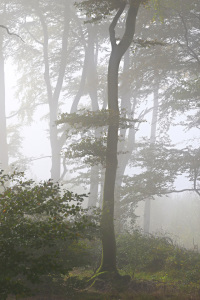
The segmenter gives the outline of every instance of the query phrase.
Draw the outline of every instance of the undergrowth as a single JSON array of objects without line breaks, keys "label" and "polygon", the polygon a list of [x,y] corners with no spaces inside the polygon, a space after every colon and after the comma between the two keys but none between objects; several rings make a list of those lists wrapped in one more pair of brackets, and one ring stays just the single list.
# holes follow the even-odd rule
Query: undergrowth
[{"label": "undergrowth", "polygon": [[[94,274],[100,260],[100,244],[99,240],[87,242],[88,252],[89,259],[87,265],[73,269],[67,277],[63,277],[63,283],[59,282],[60,286],[62,285],[62,297],[58,298],[53,298],[52,294],[48,296],[48,300],[54,299],[63,300],[73,299],[77,300],[116,299],[126,300],[133,299],[137,300],[166,299],[176,299],[195,300],[200,299],[200,290],[199,286],[200,280],[200,254],[174,245],[171,239],[167,237],[156,237],[152,235],[143,235],[140,231],[136,231],[131,234],[128,233],[117,236],[117,258],[118,268],[121,275],[130,275],[132,279],[129,284],[122,288],[103,286],[99,290],[89,286],[90,279]],[[33,300],[42,299],[35,297],[26,299]],[[45,290],[42,294],[45,295]],[[47,295],[49,291],[46,291]]]}]

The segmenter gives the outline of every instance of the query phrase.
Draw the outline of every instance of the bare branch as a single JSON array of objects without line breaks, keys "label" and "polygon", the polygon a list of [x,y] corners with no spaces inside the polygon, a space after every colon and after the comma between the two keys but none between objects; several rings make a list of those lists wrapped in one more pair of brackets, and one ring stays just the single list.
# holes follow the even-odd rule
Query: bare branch
[{"label": "bare branch", "polygon": [[40,160],[46,158],[52,158],[52,156],[41,156],[43,157],[36,158],[32,158],[28,161],[35,161]]},{"label": "bare branch", "polygon": [[13,35],[16,36],[21,39],[21,41],[25,43],[23,39],[17,34],[9,31],[8,27],[4,26],[5,25],[0,25],[0,27],[5,29],[9,35]]},{"label": "bare branch", "polygon": [[147,108],[140,113],[137,119],[140,120],[142,120],[144,116],[153,110],[153,107],[152,107],[148,109]]},{"label": "bare branch", "polygon": [[161,195],[175,193],[190,192],[197,192],[200,196],[199,190],[197,189],[188,189],[190,188],[186,189],[178,190],[167,191],[160,194],[156,194],[159,195]]}]

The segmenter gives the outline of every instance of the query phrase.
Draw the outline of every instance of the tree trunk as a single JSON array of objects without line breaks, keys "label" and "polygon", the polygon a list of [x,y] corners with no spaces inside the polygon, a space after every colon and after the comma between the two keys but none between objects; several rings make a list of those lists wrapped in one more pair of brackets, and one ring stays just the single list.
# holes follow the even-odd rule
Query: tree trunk
[{"label": "tree trunk", "polygon": [[[128,128],[128,137],[126,140],[127,129],[120,129],[120,143],[118,143],[118,153],[125,152],[125,153],[119,155],[118,162],[118,166],[116,178],[115,207],[115,227],[119,233],[123,229],[123,225],[121,222],[122,218],[122,214],[120,199],[120,189],[122,184],[123,178],[124,173],[128,162],[131,156],[135,143],[135,128]],[[134,95],[134,102],[131,110],[131,101],[130,78],[129,74],[130,70],[130,51],[127,50],[124,56],[124,62],[122,80],[121,95],[121,110],[125,110],[127,118],[134,118],[136,98]]]},{"label": "tree trunk", "polygon": [[6,130],[7,132],[6,121],[5,100],[5,78],[4,65],[3,46],[3,37],[1,33],[0,35],[0,169],[7,170],[8,168],[8,150],[7,139],[7,135]]},{"label": "tree trunk", "polygon": [[87,78],[88,87],[89,95],[91,99],[91,102],[92,110],[95,111],[99,110],[98,99],[97,93],[98,85],[97,63],[97,62],[95,58],[95,40],[97,33],[95,29],[95,26],[92,26],[91,23],[88,27],[88,52],[89,62]]},{"label": "tree trunk", "polygon": [[63,139],[59,138],[56,124],[58,113],[58,106],[60,94],[62,89],[66,66],[67,60],[68,38],[70,22],[70,1],[65,1],[64,12],[64,26],[62,40],[61,58],[60,63],[58,75],[54,91],[51,82],[50,68],[49,59],[49,41],[48,28],[46,22],[45,24],[45,19],[41,12],[38,3],[36,6],[36,11],[40,19],[43,31],[44,38],[43,45],[43,51],[45,70],[44,76],[47,92],[50,114],[50,141],[52,157],[51,177],[54,181],[58,181],[60,178],[61,161],[60,154]]},{"label": "tree trunk", "polygon": [[[99,57],[95,57],[95,41],[97,34],[97,30],[96,32],[95,27],[90,24],[88,26],[88,56],[90,57],[90,61],[88,69],[87,82],[88,86],[88,90],[91,101],[92,111],[96,111],[99,110],[98,99],[97,91],[98,89],[98,84],[97,63],[97,58]],[[96,165],[91,167],[90,184],[90,193],[88,201],[88,206],[96,206],[97,204],[98,198],[99,178],[100,166]],[[98,128],[96,129],[95,130],[95,138],[99,138],[101,134],[100,133],[100,129]]]},{"label": "tree trunk", "polygon": [[114,199],[115,183],[117,168],[117,149],[118,141],[119,119],[118,94],[118,74],[120,61],[132,42],[135,30],[136,17],[140,3],[140,1],[131,1],[128,10],[125,32],[119,44],[117,44],[115,34],[115,28],[120,17],[126,7],[126,3],[122,3],[109,28],[111,45],[112,45],[112,49],[109,62],[108,71],[108,96],[109,122],[107,138],[106,163],[103,204],[102,211],[101,225],[102,245],[102,256],[101,265],[98,272],[106,271],[118,274],[116,264],[116,245],[114,229]]},{"label": "tree trunk", "polygon": [[50,128],[50,137],[51,153],[52,157],[51,162],[51,179],[53,179],[56,183],[60,178],[61,167],[60,154],[61,148],[59,144],[58,137],[58,133],[56,124],[57,116],[57,112],[58,108],[56,103],[53,103],[49,105],[50,111],[50,120],[49,124]]},{"label": "tree trunk", "polygon": [[77,93],[73,101],[71,108],[70,113],[73,113],[77,111],[77,108],[80,100],[84,93],[85,85],[86,85],[86,81],[87,79],[88,88],[88,92],[91,99],[91,104],[93,112],[94,111],[99,109],[97,95],[97,87],[98,83],[97,72],[97,68],[95,60],[95,50],[94,52],[95,44],[96,31],[95,28],[90,23],[88,26],[88,40],[87,44],[85,48],[85,55],[82,72],[81,79],[78,92]]},{"label": "tree trunk", "polygon": [[[155,144],[156,140],[156,131],[158,115],[159,94],[159,74],[157,70],[154,70],[154,93],[153,98],[154,96],[153,102],[154,100],[153,107],[152,118],[151,127],[150,144],[153,145]],[[144,213],[144,232],[145,234],[149,234],[150,232],[150,228],[151,210],[151,198],[150,200],[149,198],[145,200]]]},{"label": "tree trunk", "polygon": [[[77,107],[81,98],[83,96],[86,83],[87,79],[88,92],[91,100],[91,106],[93,111],[99,110],[97,91],[98,87],[97,63],[95,55],[95,41],[97,33],[95,26],[89,23],[87,27],[88,31],[88,40],[87,45],[85,48],[85,56],[82,73],[79,89],[74,99],[71,109],[70,113],[73,113],[77,111]],[[91,166],[90,183],[90,193],[88,201],[88,207],[96,206],[98,198],[99,174],[99,166]],[[95,129],[95,137],[100,137],[99,129]]]},{"label": "tree trunk", "polygon": [[99,167],[97,164],[96,166],[92,166],[90,172],[90,192],[88,200],[88,207],[96,207],[98,198],[98,194],[99,180]]}]

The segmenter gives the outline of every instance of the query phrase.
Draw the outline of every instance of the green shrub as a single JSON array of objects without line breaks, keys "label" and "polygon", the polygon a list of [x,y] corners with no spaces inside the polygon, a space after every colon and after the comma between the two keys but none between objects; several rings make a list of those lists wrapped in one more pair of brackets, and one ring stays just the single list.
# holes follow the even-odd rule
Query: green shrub
[{"label": "green shrub", "polygon": [[156,237],[152,235],[146,235],[142,234],[138,229],[134,233],[130,234],[129,233],[121,235],[117,237],[117,245],[118,253],[117,255],[118,267],[123,269],[124,267],[130,274],[134,274],[137,271],[152,271],[152,272],[161,270],[164,268],[166,260],[169,255],[173,251],[174,247],[169,239],[165,238]]},{"label": "green shrub", "polygon": [[152,273],[157,272],[166,273],[168,277],[177,279],[185,283],[191,283],[189,282],[198,283],[200,280],[200,254],[193,251],[189,250],[173,245],[172,241],[167,237],[158,237],[151,235],[144,235],[138,230],[137,230],[131,234],[127,233],[117,237],[117,257],[118,267],[133,276],[135,272],[148,272]]},{"label": "green shrub", "polygon": [[58,184],[52,182],[52,181],[36,183],[31,180],[25,180],[23,173],[14,173],[10,175],[4,174],[0,170],[0,299],[6,299],[8,294],[28,294],[33,284],[38,284],[46,276],[53,278],[60,277],[67,274],[73,267],[88,264],[89,260],[86,245],[83,240],[94,235],[95,229],[94,223],[81,207],[84,195],[78,195],[64,189]]},{"label": "green shrub", "polygon": [[166,270],[173,272],[176,277],[178,277],[188,283],[191,282],[199,282],[200,278],[200,254],[193,251],[184,249],[185,248],[180,248],[176,247],[173,252],[168,258],[166,262]]}]

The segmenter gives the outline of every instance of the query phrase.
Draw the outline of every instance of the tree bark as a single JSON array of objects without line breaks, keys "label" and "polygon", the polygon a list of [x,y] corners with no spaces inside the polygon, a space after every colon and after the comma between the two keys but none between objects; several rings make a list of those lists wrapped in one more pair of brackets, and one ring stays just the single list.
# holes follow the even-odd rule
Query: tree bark
[{"label": "tree bark", "polygon": [[103,203],[101,223],[102,245],[102,256],[101,265],[98,272],[106,271],[118,274],[116,264],[116,245],[114,227],[114,196],[117,167],[117,149],[118,141],[119,119],[118,92],[118,74],[120,61],[132,42],[135,31],[136,16],[140,5],[140,1],[131,1],[128,10],[125,31],[121,41],[117,45],[115,34],[115,28],[120,17],[126,6],[126,2],[122,3],[109,28],[111,45],[112,49],[109,62],[108,71],[108,96],[109,122],[107,138],[106,163]]}]

